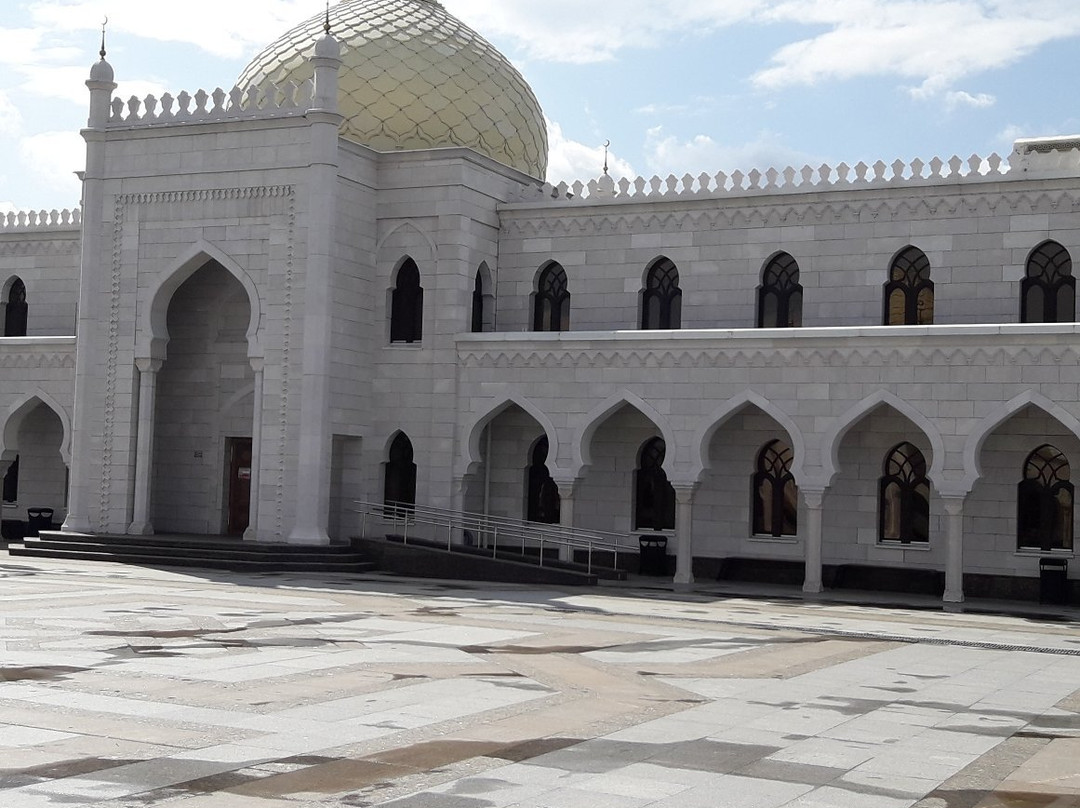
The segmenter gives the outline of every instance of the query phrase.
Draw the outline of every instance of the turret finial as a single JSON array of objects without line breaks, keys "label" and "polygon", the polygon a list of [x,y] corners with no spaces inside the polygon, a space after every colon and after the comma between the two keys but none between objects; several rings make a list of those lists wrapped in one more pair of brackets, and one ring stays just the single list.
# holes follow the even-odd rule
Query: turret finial
[{"label": "turret finial", "polygon": [[611,146],[610,140],[606,140],[604,144],[604,159],[603,172],[605,176],[609,173],[608,157],[610,144]]},{"label": "turret finial", "polygon": [[327,0],[326,5],[326,13],[324,26],[325,34],[330,37],[331,33],[330,12],[330,0]]},{"label": "turret finial", "polygon": [[107,53],[106,48],[106,27],[109,21],[106,15],[102,25],[102,36],[101,47],[99,54],[103,61],[106,57]]}]

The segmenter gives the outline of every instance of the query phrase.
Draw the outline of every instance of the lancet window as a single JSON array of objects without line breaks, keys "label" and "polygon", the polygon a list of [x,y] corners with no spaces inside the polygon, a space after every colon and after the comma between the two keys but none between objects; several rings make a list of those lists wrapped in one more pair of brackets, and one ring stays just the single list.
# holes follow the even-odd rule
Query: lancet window
[{"label": "lancet window", "polygon": [[793,257],[786,253],[781,253],[767,263],[763,271],[761,284],[758,288],[758,328],[779,328],[800,327],[802,323],[802,308],[803,290],[799,280],[799,266]]},{"label": "lancet window", "polygon": [[929,483],[925,458],[920,450],[911,443],[905,442],[893,448],[886,456],[883,467],[883,475],[879,481],[879,537],[881,541],[897,541],[904,544],[913,543],[926,543],[929,539]]},{"label": "lancet window", "polygon": [[571,296],[568,290],[568,281],[564,268],[557,263],[550,263],[540,274],[534,299],[533,330],[537,332],[559,332],[568,331],[570,327],[570,308]]},{"label": "lancet window", "polygon": [[934,322],[934,284],[931,278],[931,267],[927,256],[916,247],[907,247],[896,256],[890,269],[889,279],[884,288],[884,325],[928,325]]},{"label": "lancet window", "polygon": [[756,469],[752,479],[753,515],[753,534],[777,538],[797,535],[798,490],[791,469],[793,453],[790,447],[780,440],[773,440],[765,445],[757,455]]},{"label": "lancet window", "polygon": [[1027,323],[1063,323],[1075,321],[1075,279],[1072,274],[1072,265],[1070,253],[1059,243],[1048,240],[1035,249],[1028,258],[1025,277],[1021,289],[1021,321]]},{"label": "lancet window", "polygon": [[662,330],[679,329],[681,325],[681,306],[682,292],[679,286],[679,273],[674,263],[666,258],[660,258],[653,263],[646,274],[645,286],[642,293],[641,318],[641,329],[646,330]]}]

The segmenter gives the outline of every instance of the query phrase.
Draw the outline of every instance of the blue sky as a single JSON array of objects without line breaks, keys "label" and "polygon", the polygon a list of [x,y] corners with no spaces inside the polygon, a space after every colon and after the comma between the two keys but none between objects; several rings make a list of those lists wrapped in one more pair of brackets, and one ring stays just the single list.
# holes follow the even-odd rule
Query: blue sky
[{"label": "blue sky", "polygon": [[[998,154],[1007,155],[1016,137],[1080,133],[1080,3],[1072,0],[548,0],[442,0],[445,7],[488,38],[522,70],[549,117],[552,146],[550,180],[590,179],[601,171],[604,140],[611,140],[612,174],[660,176],[829,163]],[[123,96],[229,87],[255,53],[292,25],[321,11],[324,0],[0,0],[0,151],[0,210],[75,207],[84,148],[77,131],[86,122],[86,76],[99,48],[101,20],[109,15],[108,51]]]}]

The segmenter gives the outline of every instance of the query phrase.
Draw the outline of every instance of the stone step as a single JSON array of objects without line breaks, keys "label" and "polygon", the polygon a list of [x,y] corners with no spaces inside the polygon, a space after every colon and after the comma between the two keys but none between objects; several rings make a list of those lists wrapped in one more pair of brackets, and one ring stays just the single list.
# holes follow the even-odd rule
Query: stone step
[{"label": "stone step", "polygon": [[317,547],[279,544],[267,545],[220,540],[193,540],[189,542],[150,537],[110,537],[74,535],[44,532],[41,537],[28,537],[22,542],[10,543],[8,550],[9,556],[101,561],[154,566],[172,566],[243,571],[286,572],[369,572],[376,569],[369,557],[349,545],[321,546]]}]

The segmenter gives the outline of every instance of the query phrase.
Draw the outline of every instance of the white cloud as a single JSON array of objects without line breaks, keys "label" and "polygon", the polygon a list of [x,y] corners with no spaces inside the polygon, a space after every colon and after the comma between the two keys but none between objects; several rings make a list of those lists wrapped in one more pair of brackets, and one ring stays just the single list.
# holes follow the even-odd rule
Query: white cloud
[{"label": "white cloud", "polygon": [[20,129],[22,125],[22,116],[19,110],[4,91],[0,91],[0,135],[11,135],[17,133]]},{"label": "white cloud", "polygon": [[625,49],[658,47],[672,34],[703,34],[751,18],[756,8],[767,4],[767,0],[699,0],[691,4],[683,0],[593,0],[585,4],[579,0],[547,0],[543,3],[507,0],[496,2],[489,0],[444,0],[447,9],[476,29],[492,36],[501,36],[513,40],[527,57],[548,61],[568,63],[585,63],[609,60]]},{"label": "white cloud", "polygon": [[30,8],[34,22],[53,31],[84,31],[100,29],[103,20],[108,17],[109,41],[114,43],[125,34],[153,40],[187,43],[224,58],[239,58],[252,49],[269,43],[293,26],[318,13],[325,7],[322,0],[261,0],[257,2],[245,2],[213,0],[186,0],[182,2],[147,2],[143,0],[38,0]]},{"label": "white cloud", "polygon": [[696,177],[703,171],[712,175],[720,171],[730,174],[737,170],[745,172],[755,168],[762,171],[772,168],[780,170],[789,166],[799,168],[807,164],[815,165],[821,163],[821,157],[787,147],[772,133],[763,133],[755,141],[734,145],[722,144],[705,135],[698,135],[688,140],[681,140],[674,136],[665,134],[661,126],[647,130],[645,146],[647,167],[650,173],[662,177],[673,175],[680,177],[688,173]]},{"label": "white cloud", "polygon": [[752,77],[754,85],[767,90],[866,76],[897,76],[909,81],[923,97],[937,97],[963,78],[1012,64],[1049,42],[1080,35],[1080,5],[1073,0],[740,0],[701,0],[692,4],[681,0],[603,0],[552,0],[542,3],[508,0],[446,0],[447,8],[480,30],[513,41],[525,58],[572,64],[610,60],[631,49],[672,47],[678,37],[706,34],[739,24],[801,26],[812,28],[812,36],[780,46]]},{"label": "white cloud", "polygon": [[19,212],[19,208],[14,203],[6,201],[0,201],[0,216],[5,216],[9,213]]},{"label": "white cloud", "polygon": [[74,132],[46,132],[23,138],[20,144],[20,155],[23,160],[34,166],[34,174],[53,190],[63,192],[70,200],[67,206],[76,206],[80,198],[81,186],[74,172],[83,170],[85,163],[86,146],[81,136]]},{"label": "white cloud", "polygon": [[[599,177],[602,173],[605,159],[603,145],[591,146],[566,138],[560,125],[555,122],[548,121],[549,161],[547,172],[547,181],[555,185],[561,182],[571,183],[578,180],[585,181]],[[609,173],[616,178],[635,176],[634,170],[630,164],[609,151],[608,158]]]},{"label": "white cloud", "polygon": [[896,75],[919,83],[918,92],[932,97],[965,77],[1011,64],[1051,41],[1080,35],[1080,7],[1072,0],[1012,0],[1006,3],[981,0],[781,0],[773,3],[762,19],[780,22],[831,26],[831,31],[781,47],[773,56],[771,66],[754,74],[754,84],[767,89],[870,75]]},{"label": "white cloud", "polygon": [[996,103],[996,97],[992,95],[984,93],[980,93],[973,95],[964,91],[950,91],[945,94],[946,105],[951,109],[963,106],[978,108],[986,108],[992,106]]}]

